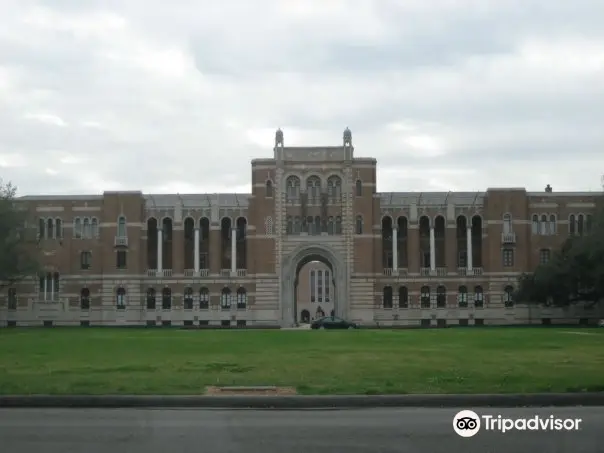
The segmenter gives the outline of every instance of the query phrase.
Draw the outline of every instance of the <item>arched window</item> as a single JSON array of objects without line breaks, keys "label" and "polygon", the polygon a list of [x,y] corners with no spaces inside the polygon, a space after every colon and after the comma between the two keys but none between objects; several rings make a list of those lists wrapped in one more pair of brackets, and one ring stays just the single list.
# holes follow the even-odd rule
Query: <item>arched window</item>
[{"label": "arched window", "polygon": [[474,289],[474,306],[480,308],[484,306],[484,297],[483,290],[481,286],[476,286]]},{"label": "arched window", "polygon": [[123,216],[119,216],[118,220],[117,231],[117,236],[120,237],[126,237],[127,235],[127,227],[126,218]]},{"label": "arched window", "polygon": [[468,306],[468,294],[467,287],[465,286],[460,286],[458,290],[458,306],[464,308]]},{"label": "arched window", "polygon": [[90,238],[91,236],[91,230],[90,219],[88,218],[84,218],[83,223],[83,230],[82,237],[86,239]]},{"label": "arched window", "polygon": [[184,308],[187,309],[192,309],[193,307],[194,296],[193,295],[193,291],[192,287],[186,287],[184,291],[184,297],[183,295],[184,303]]},{"label": "arched window", "polygon": [[82,223],[80,218],[76,218],[74,221],[74,237],[78,239],[80,239],[82,236]]},{"label": "arched window", "polygon": [[446,287],[440,284],[437,288],[437,307],[440,308],[445,308],[446,306],[447,300],[447,296]]},{"label": "arched window", "polygon": [[147,289],[146,298],[146,305],[148,310],[155,310],[156,308],[156,292],[154,288],[149,288]]},{"label": "arched window", "polygon": [[556,234],[557,230],[556,219],[556,215],[552,214],[549,217],[549,221],[550,227],[549,225],[550,233],[552,235]]},{"label": "arched window", "polygon": [[292,216],[287,216],[286,219],[286,234],[292,234],[293,232],[293,220]]},{"label": "arched window", "polygon": [[550,234],[549,229],[550,231],[549,225],[548,218],[546,214],[542,214],[544,215],[541,215],[540,224],[540,231],[542,235],[548,235]]},{"label": "arched window", "polygon": [[231,290],[227,287],[226,287],[222,289],[221,294],[221,308],[224,309],[230,309],[231,305]]},{"label": "arched window", "polygon": [[328,219],[327,228],[328,235],[334,235],[335,233],[335,222],[333,217],[329,217]]},{"label": "arched window", "polygon": [[575,215],[571,215],[569,216],[569,220],[568,227],[569,235],[573,235],[576,234],[576,220]]},{"label": "arched window", "polygon": [[363,234],[363,219],[361,215],[358,215],[356,218],[356,234],[360,235]]},{"label": "arched window", "polygon": [[421,307],[424,308],[430,308],[431,302],[430,288],[427,286],[423,286],[421,289],[420,293],[420,297]]},{"label": "arched window", "polygon": [[584,232],[584,216],[583,214],[579,214],[577,218],[577,233],[579,236],[583,236]]},{"label": "arched window", "polygon": [[265,197],[268,198],[272,198],[273,196],[273,185],[271,180],[267,180],[265,186]]},{"label": "arched window", "polygon": [[508,285],[504,289],[504,297],[503,295],[504,306],[510,308],[508,307],[513,307],[514,303],[513,297],[514,289],[513,287]]},{"label": "arched window", "polygon": [[337,216],[335,220],[335,234],[337,235],[342,234],[342,221],[341,217]]},{"label": "arched window", "polygon": [[405,286],[400,286],[399,289],[399,308],[408,308],[409,300],[408,288]]},{"label": "arched window", "polygon": [[62,221],[60,218],[56,218],[58,219],[55,219],[55,234],[56,238],[60,238],[59,239],[63,237],[62,230]]},{"label": "arched window", "polygon": [[328,194],[329,198],[334,202],[339,201],[341,197],[341,185],[342,183],[340,178],[334,175],[328,178],[327,184]]},{"label": "arched window", "polygon": [[99,232],[98,219],[96,218],[92,218],[91,221],[91,234],[92,238],[96,238],[99,236]]},{"label": "arched window", "polygon": [[202,287],[200,290],[200,309],[208,309],[209,307],[210,296],[209,295],[209,291],[207,287]]},{"label": "arched window", "polygon": [[40,218],[39,221],[38,231],[38,235],[40,239],[44,239],[46,236],[46,222],[44,218]]},{"label": "arched window", "polygon": [[289,176],[286,181],[286,195],[287,201],[292,202],[299,199],[300,187],[300,179],[295,176]]},{"label": "arched window", "polygon": [[361,180],[357,180],[355,186],[355,192],[357,197],[363,196],[362,195],[362,182]]},{"label": "arched window", "polygon": [[536,214],[535,213],[532,217],[532,234],[536,235],[540,233],[539,222],[539,216]]},{"label": "arched window", "polygon": [[172,301],[172,292],[170,288],[166,287],[162,289],[162,309],[165,310],[169,310],[171,309]]},{"label": "arched window", "polygon": [[55,237],[54,234],[54,219],[49,218],[48,220],[47,218],[47,228],[46,237],[49,239],[51,239]]},{"label": "arched window", "polygon": [[247,293],[245,288],[243,287],[239,287],[237,291],[237,309],[246,309],[247,305]]},{"label": "arched window", "polygon": [[125,309],[126,305],[126,292],[125,288],[121,287],[118,287],[116,291],[116,301],[117,309]]},{"label": "arched window", "polygon": [[80,308],[83,310],[89,310],[90,306],[90,290],[87,288],[82,288],[80,292]]},{"label": "arched window", "polygon": [[297,217],[294,217],[293,228],[293,234],[300,234],[302,230],[302,224],[301,220],[299,216],[295,216]]},{"label": "arched window", "polygon": [[391,286],[385,286],[383,289],[383,308],[392,308],[393,306],[393,291]]}]

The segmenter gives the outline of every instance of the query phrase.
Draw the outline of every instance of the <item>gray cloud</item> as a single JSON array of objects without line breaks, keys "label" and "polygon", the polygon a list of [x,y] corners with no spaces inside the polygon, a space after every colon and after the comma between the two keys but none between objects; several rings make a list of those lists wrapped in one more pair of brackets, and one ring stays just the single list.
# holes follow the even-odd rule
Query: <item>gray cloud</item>
[{"label": "gray cloud", "polygon": [[601,150],[604,143],[604,33],[600,25],[604,4],[596,0],[556,1],[433,0],[330,2],[315,0],[294,3],[272,0],[212,2],[182,1],[176,6],[155,0],[86,0],[4,1],[0,27],[0,177],[14,181],[23,193],[73,193],[123,189],[147,191],[223,191],[250,190],[250,158],[272,156],[274,129],[283,127],[287,145],[339,144],[344,126],[352,128],[356,154],[379,159],[379,190],[483,190],[489,186],[522,186],[539,191],[547,183],[564,190],[597,188],[604,165]]}]

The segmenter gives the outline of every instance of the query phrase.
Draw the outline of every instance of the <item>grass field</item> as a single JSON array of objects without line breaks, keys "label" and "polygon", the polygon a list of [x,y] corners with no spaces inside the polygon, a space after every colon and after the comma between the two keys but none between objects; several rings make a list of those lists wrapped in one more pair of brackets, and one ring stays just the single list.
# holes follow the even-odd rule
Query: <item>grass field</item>
[{"label": "grass field", "polygon": [[206,386],[237,385],[264,385],[293,386],[301,394],[353,394],[571,392],[604,390],[604,329],[534,328],[477,328],[469,329],[321,331],[221,330],[53,328],[49,329],[0,329],[0,394],[202,394]]}]

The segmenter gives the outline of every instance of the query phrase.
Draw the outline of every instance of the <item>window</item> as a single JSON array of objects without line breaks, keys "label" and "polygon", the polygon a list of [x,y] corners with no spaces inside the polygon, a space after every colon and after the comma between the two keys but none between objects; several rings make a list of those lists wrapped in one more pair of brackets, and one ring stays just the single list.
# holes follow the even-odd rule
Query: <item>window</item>
[{"label": "window", "polygon": [[62,221],[60,218],[56,218],[58,219],[55,219],[55,237],[59,239],[63,237],[62,230]]},{"label": "window", "polygon": [[230,309],[231,305],[231,292],[229,288],[223,288],[221,294],[221,308],[224,309]]},{"label": "window", "polygon": [[327,230],[328,235],[334,235],[335,233],[335,222],[333,217],[329,217],[328,219]]},{"label": "window", "polygon": [[118,218],[117,229],[117,236],[120,237],[127,237],[127,226],[126,219],[123,215]]},{"label": "window", "polygon": [[437,307],[440,308],[444,308],[446,307],[447,299],[447,295],[445,286],[441,285],[437,287],[437,296],[436,294],[437,302]]},{"label": "window", "polygon": [[424,308],[430,308],[431,304],[430,293],[430,289],[428,286],[424,286],[421,288],[420,295],[421,307]]},{"label": "window", "polygon": [[202,287],[200,290],[200,309],[208,309],[209,307],[209,299],[210,299],[209,295],[209,291],[207,287]]},{"label": "window", "polygon": [[532,217],[532,234],[536,235],[539,234],[540,230],[539,225],[539,218],[537,214],[534,214]]},{"label": "window", "polygon": [[551,253],[549,249],[541,249],[539,252],[539,263],[541,264],[545,264],[550,261],[550,259]]},{"label": "window", "polygon": [[148,310],[155,310],[156,308],[156,292],[154,288],[149,288],[147,289],[146,298],[146,306]]},{"label": "window", "polygon": [[91,226],[90,219],[86,218],[83,221],[83,228],[82,237],[87,239],[90,238],[91,238]]},{"label": "window", "polygon": [[575,215],[571,215],[569,216],[569,220],[568,227],[569,235],[574,235],[576,232],[576,220]]},{"label": "window", "polygon": [[125,250],[117,250],[116,253],[116,268],[119,269],[126,269],[127,267],[127,251]]},{"label": "window", "polygon": [[358,197],[362,196],[362,181],[357,179],[355,187],[356,196]]},{"label": "window", "polygon": [[[273,221],[271,216],[267,216],[265,220],[265,234],[270,235],[274,234],[273,233]],[[287,234],[291,234],[291,217],[287,218],[288,225]]]},{"label": "window", "polygon": [[312,202],[317,202],[320,198],[321,182],[319,178],[315,176],[310,176],[307,180],[306,184],[308,197]]},{"label": "window", "polygon": [[506,267],[513,267],[514,265],[514,250],[510,248],[505,248],[503,249],[502,250],[502,256],[503,266]]},{"label": "window", "polygon": [[543,235],[549,235],[550,233],[550,226],[549,224],[547,215],[543,214],[541,217],[540,222],[540,234]]},{"label": "window", "polygon": [[78,239],[82,238],[82,222],[80,218],[76,218],[74,221],[74,237]]},{"label": "window", "polygon": [[387,309],[393,308],[393,291],[391,286],[385,286],[383,289],[383,308],[389,308]]},{"label": "window", "polygon": [[341,179],[337,176],[332,176],[327,180],[328,195],[330,199],[334,202],[340,201],[341,195]]},{"label": "window", "polygon": [[312,302],[316,302],[316,296],[315,292],[316,286],[316,271],[311,269],[310,274],[310,301]]},{"label": "window", "polygon": [[326,302],[330,302],[330,274],[328,270],[324,271],[324,288],[325,294],[324,301]]},{"label": "window", "polygon": [[320,235],[322,231],[321,224],[321,218],[318,216],[317,215],[314,219],[314,229],[313,234],[318,235]]},{"label": "window", "polygon": [[291,216],[287,216],[286,219],[286,234],[293,234],[293,219]]},{"label": "window", "polygon": [[340,216],[336,217],[335,226],[335,234],[337,235],[342,234],[342,220]]},{"label": "window", "polygon": [[557,231],[556,216],[557,215],[551,214],[549,217],[549,221],[550,227],[549,225],[550,233],[550,234],[555,235]]},{"label": "window", "polygon": [[247,305],[247,293],[245,288],[243,287],[239,287],[237,291],[237,309],[246,309]]},{"label": "window", "polygon": [[184,291],[183,302],[184,300],[184,309],[189,309],[189,310],[193,308],[193,303],[194,299],[193,294],[193,289],[190,287],[186,287]]},{"label": "window", "polygon": [[513,307],[514,303],[513,298],[513,294],[514,290],[513,287],[508,285],[504,289],[504,297],[503,295],[504,306],[508,308]]},{"label": "window", "polygon": [[83,310],[89,310],[90,306],[90,290],[87,288],[82,288],[80,292],[80,308]]},{"label": "window", "polygon": [[44,239],[46,236],[46,222],[44,218],[40,218],[39,220],[38,235],[39,239]]},{"label": "window", "polygon": [[458,267],[462,268],[466,268],[467,266],[467,251],[459,251],[458,254]]},{"label": "window", "polygon": [[356,217],[356,234],[360,235],[363,234],[363,219],[360,215]]},{"label": "window", "polygon": [[272,198],[273,196],[273,185],[271,180],[267,180],[265,186],[265,197],[268,198]]},{"label": "window", "polygon": [[122,310],[126,308],[126,291],[123,287],[119,287],[116,291],[116,301],[117,309],[118,309]]},{"label": "window", "polygon": [[82,251],[80,254],[80,265],[82,270],[86,270],[91,268],[92,253],[90,251]]},{"label": "window", "polygon": [[96,218],[92,218],[91,221],[91,236],[92,238],[96,238],[99,236],[99,232],[98,221]]},{"label": "window", "polygon": [[47,218],[47,230],[46,237],[49,239],[51,239],[55,237],[54,234],[54,220],[49,218],[48,220]]},{"label": "window", "polygon": [[45,301],[58,301],[59,297],[60,276],[58,272],[52,273],[49,272],[39,278],[39,299]]},{"label": "window", "polygon": [[317,299],[319,303],[323,302],[323,273],[321,270],[317,271]]},{"label": "window", "polygon": [[476,286],[474,289],[474,306],[478,308],[482,308],[484,305],[484,297],[483,290],[481,286]]},{"label": "window", "polygon": [[286,192],[287,200],[291,202],[295,201],[299,199],[300,185],[300,180],[295,176],[289,176],[286,181]]},{"label": "window", "polygon": [[464,308],[468,306],[468,294],[467,287],[465,286],[460,286],[458,289],[458,306],[462,308]]},{"label": "window", "polygon": [[577,218],[577,233],[579,236],[583,236],[584,232],[584,218],[583,214],[579,214]]},{"label": "window", "polygon": [[172,299],[172,292],[170,288],[166,287],[162,289],[162,309],[165,310],[169,310],[171,309]]},{"label": "window", "polygon": [[8,309],[11,310],[16,310],[17,308],[17,295],[16,288],[9,288],[8,291]]},{"label": "window", "polygon": [[503,217],[503,233],[508,234],[506,233],[511,233],[513,232],[512,223],[512,216],[509,214],[505,214]]},{"label": "window", "polygon": [[408,289],[406,286],[402,286],[400,287],[399,288],[399,308],[408,308],[409,298]]}]

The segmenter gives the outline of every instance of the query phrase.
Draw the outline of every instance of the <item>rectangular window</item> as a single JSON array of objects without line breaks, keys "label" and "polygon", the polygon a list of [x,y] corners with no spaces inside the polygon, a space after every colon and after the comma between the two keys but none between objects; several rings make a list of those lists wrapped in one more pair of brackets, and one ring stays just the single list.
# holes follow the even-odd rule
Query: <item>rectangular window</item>
[{"label": "rectangular window", "polygon": [[116,268],[119,269],[126,269],[127,267],[127,251],[123,250],[118,250],[116,253]]},{"label": "rectangular window", "polygon": [[314,270],[310,272],[310,299],[311,303],[316,301],[315,291],[316,283],[315,279],[316,277],[316,273]]},{"label": "rectangular window", "polygon": [[388,269],[392,269],[393,267],[393,255],[391,251],[388,251],[384,253],[384,267]]},{"label": "rectangular window", "polygon": [[317,294],[318,298],[317,299],[319,303],[323,302],[323,271],[320,270],[316,272],[318,277],[317,282],[317,289],[318,287]]},{"label": "rectangular window", "polygon": [[431,267],[430,266],[430,253],[429,251],[427,252],[423,252],[423,257],[422,255],[423,260],[422,263],[422,267],[427,268]]},{"label": "rectangular window", "polygon": [[506,267],[513,267],[514,265],[514,249],[509,248],[505,248],[503,249],[502,250],[502,256],[503,266]]},{"label": "rectangular window", "polygon": [[458,254],[458,267],[463,268],[467,267],[467,251],[460,251]]},{"label": "rectangular window", "polygon": [[330,285],[331,287],[330,275],[329,271],[325,271],[324,273],[325,285],[324,290],[325,288],[325,302],[329,302],[330,300]]},{"label": "rectangular window", "polygon": [[80,255],[81,263],[81,269],[84,270],[90,269],[91,266],[92,254],[90,251],[82,251]]}]

